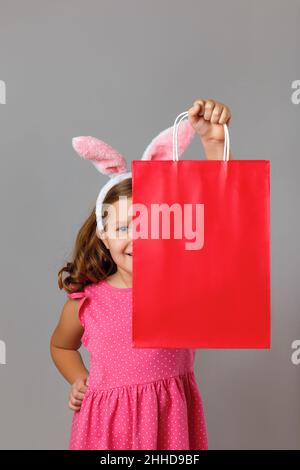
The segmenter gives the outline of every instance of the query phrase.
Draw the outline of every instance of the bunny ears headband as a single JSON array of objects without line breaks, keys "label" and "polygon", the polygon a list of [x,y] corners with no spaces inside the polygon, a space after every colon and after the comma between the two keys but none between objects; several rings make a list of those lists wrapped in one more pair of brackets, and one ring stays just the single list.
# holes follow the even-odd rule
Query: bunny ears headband
[{"label": "bunny ears headband", "polygon": [[[119,152],[103,141],[91,136],[80,136],[72,138],[72,145],[74,149],[80,157],[91,162],[101,174],[107,175],[110,179],[101,189],[97,198],[96,205],[96,213],[97,227],[100,232],[103,229],[102,216],[102,206],[106,195],[113,186],[123,180],[132,177],[132,172],[128,170],[126,160]],[[150,143],[145,150],[142,156],[141,160],[172,160],[173,126],[159,133]],[[178,155],[180,156],[188,146],[195,132],[188,120],[185,120],[179,128],[178,137]]]},{"label": "bunny ears headband", "polygon": [[[72,138],[72,145],[74,149],[80,157],[91,162],[101,174],[107,175],[110,179],[101,189],[98,195],[96,203],[96,218],[98,231],[103,230],[102,215],[102,206],[107,193],[114,185],[125,179],[132,177],[132,172],[128,170],[126,160],[119,152],[103,141],[91,136],[81,136]],[[141,160],[174,160],[174,147],[176,156],[175,161],[185,151],[195,133],[194,129],[191,125],[188,120],[183,121],[179,128],[179,124],[184,118],[188,116],[188,112],[184,112],[177,116],[174,125],[160,132],[150,143],[146,148],[142,156]],[[224,124],[225,139],[224,152],[224,161],[226,152],[226,161],[229,157],[229,138],[227,126]],[[180,118],[177,124],[178,117]]]}]

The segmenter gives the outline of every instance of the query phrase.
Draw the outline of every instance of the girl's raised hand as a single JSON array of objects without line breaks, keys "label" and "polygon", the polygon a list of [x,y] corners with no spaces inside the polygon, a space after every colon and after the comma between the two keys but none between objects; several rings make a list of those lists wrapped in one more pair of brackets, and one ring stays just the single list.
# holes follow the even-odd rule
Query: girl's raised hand
[{"label": "girl's raised hand", "polygon": [[208,142],[222,143],[224,140],[224,133],[223,124],[225,123],[228,125],[231,118],[231,113],[229,108],[222,103],[211,99],[206,100],[200,99],[195,101],[192,107],[188,111],[188,118],[195,131],[200,137],[204,144]]},{"label": "girl's raised hand", "polygon": [[89,384],[89,375],[85,380],[81,378],[76,380],[72,385],[70,390],[68,406],[73,410],[75,411],[79,411],[81,407],[82,401],[84,397],[86,391]]}]

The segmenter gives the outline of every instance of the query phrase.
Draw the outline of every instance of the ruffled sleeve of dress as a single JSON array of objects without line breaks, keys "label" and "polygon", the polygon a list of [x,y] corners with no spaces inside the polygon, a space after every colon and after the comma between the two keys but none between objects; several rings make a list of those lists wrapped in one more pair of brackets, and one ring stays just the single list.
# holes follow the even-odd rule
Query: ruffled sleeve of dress
[{"label": "ruffled sleeve of dress", "polygon": [[84,329],[83,336],[82,334],[81,340],[82,344],[86,347],[88,347],[89,340],[89,336],[88,331],[86,319],[86,311],[87,311],[86,307],[88,303],[87,301],[89,297],[85,291],[79,291],[81,292],[67,293],[68,297],[72,299],[81,299],[79,300],[78,309],[78,317],[80,322]]}]

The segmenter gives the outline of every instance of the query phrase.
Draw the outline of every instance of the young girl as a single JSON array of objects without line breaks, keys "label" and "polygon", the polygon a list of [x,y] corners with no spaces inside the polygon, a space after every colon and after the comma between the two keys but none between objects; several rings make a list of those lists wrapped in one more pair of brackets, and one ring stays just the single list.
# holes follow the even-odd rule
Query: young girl
[{"label": "young girl", "polygon": [[[64,305],[59,321],[51,337],[51,356],[60,372],[71,385],[69,407],[74,411],[69,445],[69,449],[107,449],[143,449],[147,450],[208,449],[208,439],[203,404],[194,373],[195,349],[167,349],[132,348],[131,338],[132,302],[132,249],[131,218],[120,202],[120,197],[127,198],[128,206],[132,204],[132,186],[131,173],[127,171],[125,159],[107,144],[92,137],[73,138],[73,146],[79,155],[91,161],[99,171],[110,176],[110,180],[100,191],[96,206],[78,233],[75,246],[73,261],[59,271],[58,279],[59,287],[65,289],[69,298]],[[188,121],[183,121],[178,130],[180,154],[185,150],[193,134],[197,133],[201,139],[207,159],[221,159],[224,145],[224,124],[230,121],[230,112],[228,107],[219,102],[211,100],[196,100],[188,113]],[[144,151],[143,159],[170,159],[171,127],[157,136]],[[78,350],[82,343],[90,353],[90,371],[86,368]],[[114,208],[104,214],[103,206]],[[63,271],[69,274],[62,280]]]}]

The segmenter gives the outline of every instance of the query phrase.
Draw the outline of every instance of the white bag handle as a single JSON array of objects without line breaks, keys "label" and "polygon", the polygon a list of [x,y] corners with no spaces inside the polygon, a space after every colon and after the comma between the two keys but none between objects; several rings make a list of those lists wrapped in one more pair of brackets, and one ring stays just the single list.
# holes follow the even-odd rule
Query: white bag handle
[{"label": "white bag handle", "polygon": [[[173,127],[173,161],[178,161],[178,127],[181,121],[187,117],[188,117],[188,111],[181,113],[176,117]],[[224,128],[224,145],[223,160],[228,162],[229,158],[229,149],[230,145],[229,136],[229,132],[226,123],[223,124]]]}]

